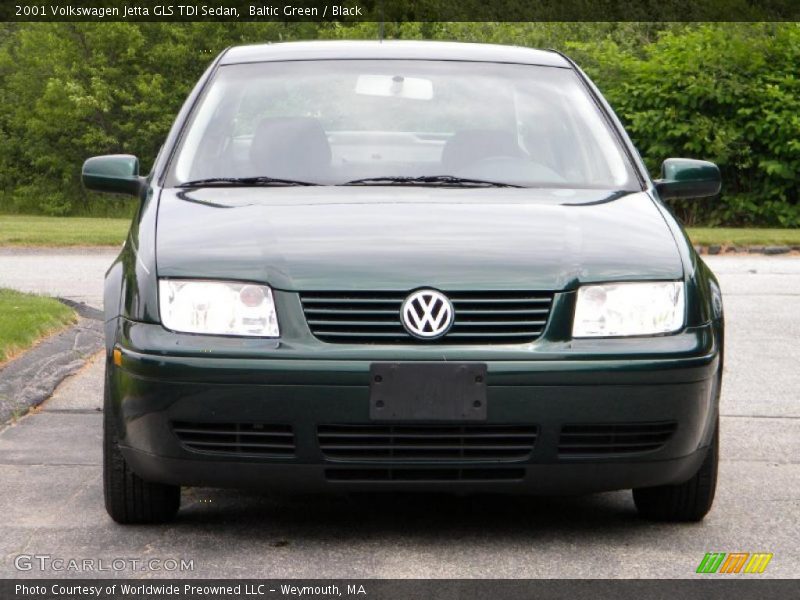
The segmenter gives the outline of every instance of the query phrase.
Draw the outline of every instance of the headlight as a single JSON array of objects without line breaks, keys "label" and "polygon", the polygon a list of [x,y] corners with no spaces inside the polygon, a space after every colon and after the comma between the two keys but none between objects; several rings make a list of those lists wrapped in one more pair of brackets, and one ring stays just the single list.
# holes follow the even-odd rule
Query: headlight
[{"label": "headlight", "polygon": [[673,332],[682,328],[684,323],[685,303],[683,282],[626,283],[582,286],[578,291],[572,335],[576,338],[583,337],[609,337],[647,335]]},{"label": "headlight", "polygon": [[271,289],[267,286],[244,283],[197,280],[179,280],[161,279],[159,283],[159,305],[162,324],[173,331],[204,334],[264,337],[279,337],[279,328]]}]

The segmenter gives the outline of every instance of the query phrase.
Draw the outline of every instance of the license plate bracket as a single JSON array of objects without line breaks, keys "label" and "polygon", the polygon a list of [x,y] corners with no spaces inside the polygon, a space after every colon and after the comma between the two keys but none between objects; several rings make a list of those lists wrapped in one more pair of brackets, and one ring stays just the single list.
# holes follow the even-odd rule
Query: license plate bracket
[{"label": "license plate bracket", "polygon": [[483,421],[487,419],[486,365],[478,363],[373,363],[370,368],[370,419],[377,421]]}]

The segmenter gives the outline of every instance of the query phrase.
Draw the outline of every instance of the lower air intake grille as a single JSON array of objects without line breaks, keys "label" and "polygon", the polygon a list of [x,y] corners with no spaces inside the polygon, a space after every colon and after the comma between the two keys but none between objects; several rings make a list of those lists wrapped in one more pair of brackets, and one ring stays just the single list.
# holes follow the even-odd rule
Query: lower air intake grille
[{"label": "lower air intake grille", "polygon": [[219,454],[271,456],[293,456],[295,452],[295,443],[292,427],[288,425],[260,424],[256,423],[212,423],[172,422],[174,432],[184,446],[190,451]]},{"label": "lower air intake grille", "polygon": [[655,423],[587,424],[563,425],[558,450],[560,456],[583,457],[641,453],[660,449],[674,433],[677,427],[676,422],[659,422]]},{"label": "lower air intake grille", "polygon": [[345,481],[349,482],[366,481],[383,481],[422,482],[439,481],[443,482],[464,481],[507,481],[520,480],[524,478],[525,472],[523,468],[450,469],[420,468],[394,468],[390,469],[370,468],[359,468],[355,469],[325,469],[326,478],[330,481]]},{"label": "lower air intake grille", "polygon": [[454,321],[449,333],[435,340],[420,340],[407,333],[401,322],[401,307],[408,292],[309,292],[299,294],[308,325],[314,336],[323,341],[332,343],[369,344],[520,344],[536,340],[543,333],[551,308],[553,293],[504,291],[500,292],[444,292],[454,307]]},{"label": "lower air intake grille", "polygon": [[338,460],[365,461],[417,460],[424,461],[451,460],[485,461],[494,460],[506,461],[523,460],[530,456],[537,437],[537,427],[526,425],[436,426],[402,425],[383,426],[346,424],[342,425],[321,425],[318,429],[318,439],[321,451],[328,458]]}]

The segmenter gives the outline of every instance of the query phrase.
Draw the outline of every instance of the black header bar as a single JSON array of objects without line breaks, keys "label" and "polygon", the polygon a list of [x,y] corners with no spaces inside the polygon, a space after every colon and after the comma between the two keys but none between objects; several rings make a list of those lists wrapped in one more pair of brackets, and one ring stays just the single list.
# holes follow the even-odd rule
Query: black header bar
[{"label": "black header bar", "polygon": [[484,21],[517,22],[540,21],[610,22],[614,21],[681,22],[719,21],[736,22],[774,21],[800,21],[800,1],[796,0],[265,0],[199,0],[117,0],[10,0],[0,3],[0,21],[32,22],[61,21],[103,22],[108,21],[158,21],[181,22],[204,21],[249,22],[408,22],[479,22]]}]

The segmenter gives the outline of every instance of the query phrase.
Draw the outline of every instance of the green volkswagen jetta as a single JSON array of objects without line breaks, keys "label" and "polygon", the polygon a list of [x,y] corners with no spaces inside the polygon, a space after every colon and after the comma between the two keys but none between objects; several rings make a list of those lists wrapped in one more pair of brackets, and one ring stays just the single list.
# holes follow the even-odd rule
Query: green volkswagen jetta
[{"label": "green volkswagen jetta", "polygon": [[104,484],[107,510],[118,523],[162,522],[177,515],[181,486],[218,486],[338,492],[376,490],[568,494],[632,488],[637,510],[649,519],[699,521],[713,504],[718,458],[718,407],[723,355],[723,318],[720,288],[663,201],[717,194],[720,171],[708,161],[669,158],[654,181],[610,107],[581,70],[560,53],[505,46],[417,42],[314,42],[237,47],[226,50],[211,64],[180,111],[149,176],[139,176],[137,158],[125,155],[91,157],[82,168],[87,189],[136,195],[140,201],[126,243],[107,273],[105,287],[106,380],[105,393]]}]

